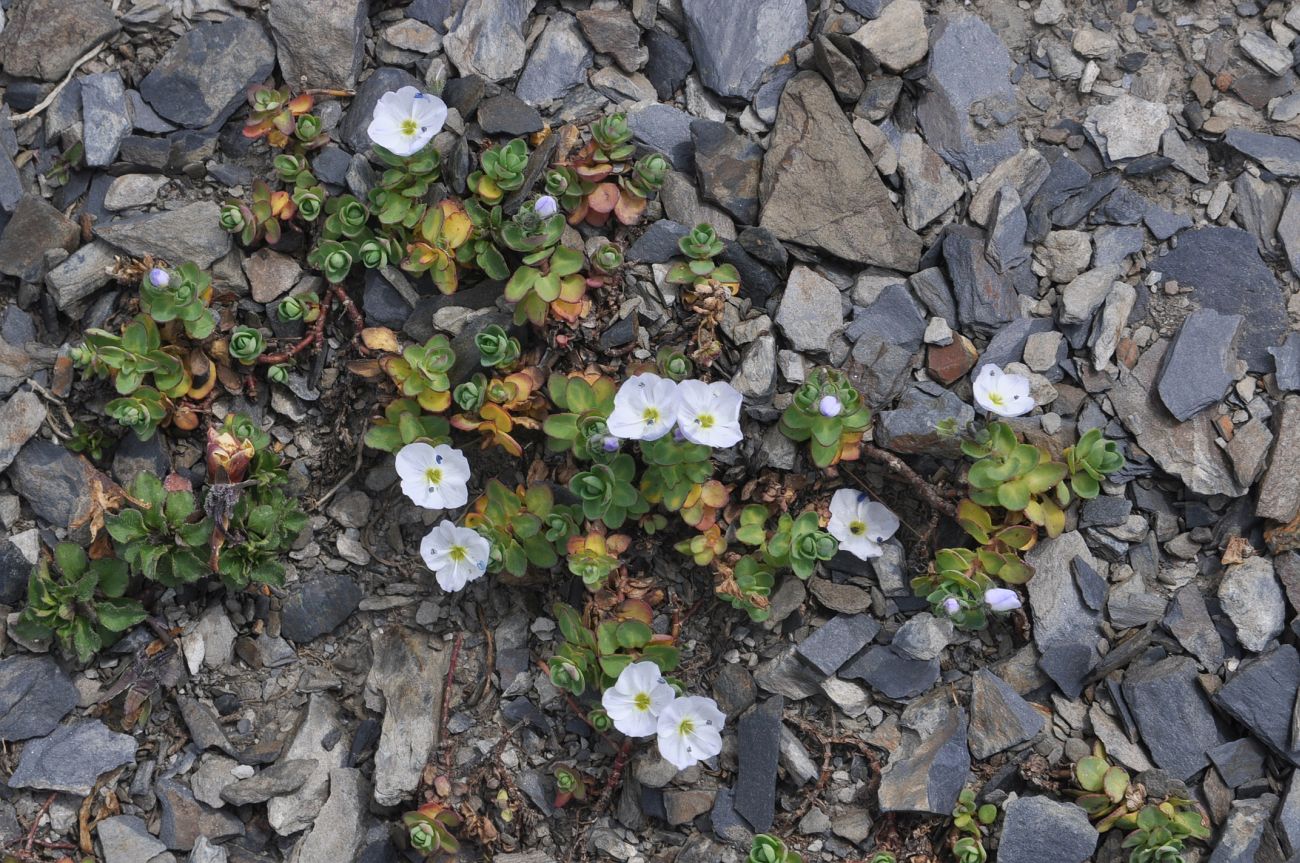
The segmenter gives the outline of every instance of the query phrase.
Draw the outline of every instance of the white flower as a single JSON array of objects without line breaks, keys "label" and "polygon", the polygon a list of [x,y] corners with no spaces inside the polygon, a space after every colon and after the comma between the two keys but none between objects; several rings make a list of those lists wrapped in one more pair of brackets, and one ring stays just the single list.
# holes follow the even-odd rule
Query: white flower
[{"label": "white flower", "polygon": [[697,380],[686,380],[679,384],[677,390],[678,398],[677,421],[682,435],[690,442],[715,448],[729,448],[743,439],[739,418],[743,399],[740,393],[728,383],[720,381],[707,384]]},{"label": "white flower", "polygon": [[1016,592],[1005,588],[991,588],[985,592],[984,597],[985,602],[994,612],[1007,612],[1021,607],[1021,602]]},{"label": "white flower", "polygon": [[1005,373],[997,366],[991,363],[983,366],[973,385],[974,397],[979,406],[992,413],[1007,417],[1016,417],[1027,413],[1035,407],[1035,403],[1030,393],[1030,380],[1022,375]]},{"label": "white flower", "polygon": [[548,218],[553,215],[558,211],[558,202],[555,197],[548,195],[543,195],[538,198],[534,204],[534,212],[539,216],[543,218]]},{"label": "white flower", "polygon": [[461,452],[443,443],[435,447],[423,442],[405,445],[397,454],[395,461],[403,492],[417,505],[429,509],[453,509],[464,505],[468,498],[467,483],[470,476],[469,464]]},{"label": "white flower", "polygon": [[615,396],[613,410],[606,424],[609,432],[619,438],[641,440],[655,440],[667,434],[675,421],[678,403],[678,384],[654,374],[647,373],[633,376],[622,385]]},{"label": "white flower", "polygon": [[452,522],[444,519],[421,540],[420,552],[425,564],[433,571],[440,587],[449,592],[460,590],[469,582],[477,579],[485,573],[491,547],[489,541],[473,529],[458,527]]},{"label": "white flower", "polygon": [[850,553],[863,560],[880,556],[884,553],[880,544],[894,535],[900,523],[896,515],[881,503],[869,500],[866,493],[847,489],[838,489],[832,497],[830,504],[830,519],[827,530],[839,541],[839,548]]},{"label": "white flower", "polygon": [[442,129],[449,111],[441,98],[423,93],[413,86],[407,86],[384,94],[375,106],[367,133],[373,143],[383,147],[400,157],[410,156],[421,150]]},{"label": "white flower", "polygon": [[659,667],[653,662],[644,661],[630,664],[623,669],[614,685],[602,694],[602,705],[618,731],[630,737],[644,737],[656,734],[657,727],[656,718],[675,697],[674,689],[665,681]]},{"label": "white flower", "polygon": [[675,699],[662,710],[657,719],[658,748],[662,756],[681,771],[697,763],[719,754],[722,748],[721,732],[726,718],[713,699],[700,696],[689,696]]},{"label": "white flower", "polygon": [[842,411],[843,405],[839,398],[834,395],[826,395],[821,398],[819,402],[819,412],[824,416],[830,418],[838,416]]}]

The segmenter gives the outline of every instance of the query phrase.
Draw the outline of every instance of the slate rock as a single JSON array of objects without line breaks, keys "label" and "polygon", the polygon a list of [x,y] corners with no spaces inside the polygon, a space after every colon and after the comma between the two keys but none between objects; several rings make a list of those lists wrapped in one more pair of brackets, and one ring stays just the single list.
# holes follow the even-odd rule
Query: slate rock
[{"label": "slate rock", "polygon": [[574,88],[586,81],[587,71],[592,66],[593,52],[580,33],[576,19],[571,14],[559,13],[552,17],[534,46],[515,88],[515,95],[528,104],[535,106],[566,97]]},{"label": "slate rock", "polygon": [[1294,468],[1300,456],[1300,396],[1289,395],[1283,400],[1276,426],[1276,438],[1271,451],[1267,469],[1259,486],[1255,512],[1258,517],[1289,523],[1300,510],[1300,474]]},{"label": "slate rock", "polygon": [[392,626],[374,632],[371,637],[373,661],[366,682],[367,705],[383,713],[383,726],[374,760],[376,780],[374,791],[375,801],[383,806],[392,806],[415,790],[431,754],[437,751],[441,727],[435,718],[441,715],[443,692],[450,656],[439,644],[431,645],[427,635],[406,627]]},{"label": "slate rock", "polygon": [[435,28],[440,33],[446,33],[446,19],[451,16],[452,0],[412,0],[405,8],[405,15]]},{"label": "slate rock", "polygon": [[344,767],[332,769],[329,774],[329,796],[312,828],[298,844],[291,859],[300,863],[315,861],[346,861],[355,859],[365,837],[367,820],[366,802],[369,795],[369,784],[360,770]]},{"label": "slate rock", "polygon": [[1109,103],[1094,105],[1088,109],[1085,127],[1112,162],[1153,154],[1158,150],[1162,136],[1169,124],[1168,111],[1164,104],[1141,99],[1129,93],[1124,93]]},{"label": "slate rock", "polygon": [[160,779],[154,787],[161,809],[161,819],[159,827],[159,838],[167,848],[172,850],[189,851],[203,836],[213,842],[244,835],[244,824],[233,813],[212,808],[198,802],[188,786],[175,779]]},{"label": "slate rock", "polygon": [[78,703],[78,693],[67,674],[51,657],[19,654],[0,661],[0,740],[11,742],[46,736],[56,728],[58,724]]},{"label": "slate rock", "polygon": [[16,393],[0,405],[0,471],[8,468],[21,449],[39,430],[47,416],[47,410],[40,398],[30,391],[23,390]]},{"label": "slate rock", "polygon": [[1020,315],[1020,309],[1016,292],[1010,281],[996,271],[985,255],[986,239],[984,233],[975,227],[963,225],[949,228],[944,235],[941,248],[956,301],[958,321],[961,329],[988,335]]},{"label": "slate rock", "polygon": [[364,49],[364,32],[368,11],[368,0],[272,0],[268,15],[283,80],[294,83],[304,79],[310,87],[349,89],[355,88]]},{"label": "slate rock", "polygon": [[1223,138],[1224,144],[1258,163],[1274,175],[1286,179],[1294,179],[1300,177],[1300,140],[1287,136],[1276,136],[1253,131],[1243,128],[1234,128],[1227,131]]},{"label": "slate rock", "polygon": [[999,273],[1005,273],[1027,262],[1030,257],[1030,249],[1026,241],[1028,226],[1027,218],[1018,193],[1013,186],[1005,186],[999,196],[989,227],[989,238],[985,253],[990,262]]},{"label": "slate rock", "polygon": [[957,455],[959,445],[950,437],[943,437],[938,432],[939,424],[949,420],[955,420],[958,428],[964,428],[974,421],[974,409],[953,392],[942,388],[936,396],[919,387],[912,387],[903,394],[896,408],[879,412],[875,429],[875,441],[882,447],[898,453],[910,454],[929,453]]},{"label": "slate rock", "polygon": [[1120,273],[1116,267],[1098,267],[1078,275],[1060,289],[1060,302],[1058,308],[1058,321],[1065,325],[1089,323],[1096,311],[1104,303]]},{"label": "slate rock", "polygon": [[1179,779],[1186,780],[1205,767],[1208,762],[1207,750],[1226,742],[1227,738],[1198,681],[1196,663],[1187,656],[1171,656],[1156,662],[1130,667],[1126,672],[1123,684],[1123,694],[1141,733],[1142,740],[1157,765]]},{"label": "slate rock", "polygon": [[1217,595],[1220,603],[1235,627],[1238,641],[1247,650],[1258,653],[1266,648],[1270,642],[1281,634],[1285,625],[1285,610],[1282,590],[1274,574],[1274,567],[1268,558],[1252,557],[1240,564],[1228,567],[1219,586]]},{"label": "slate rock", "polygon": [[24,747],[17,767],[8,781],[9,787],[15,789],[28,788],[47,791],[57,791],[84,796],[90,794],[99,776],[135,760],[136,742],[132,736],[111,731],[104,723],[96,719],[79,721],[59,727],[49,735],[29,742]]},{"label": "slate rock", "polygon": [[1237,377],[1236,345],[1241,334],[1244,318],[1240,315],[1222,315],[1212,309],[1198,309],[1186,317],[1166,352],[1157,383],[1157,389],[1163,403],[1180,422],[1221,401]]},{"label": "slate rock", "polygon": [[1027,796],[1018,798],[1005,805],[1003,825],[998,847],[998,863],[1039,863],[1050,860],[1054,863],[1086,863],[1091,860],[1100,835],[1089,821],[1086,813],[1073,803],[1056,801],[1044,796]]},{"label": "slate rock", "polygon": [[167,851],[166,846],[149,832],[146,824],[139,816],[129,815],[118,815],[99,821],[94,828],[103,851],[105,863],[139,863],[150,860]]},{"label": "slate rock", "polygon": [[1207,863],[1282,863],[1285,859],[1270,821],[1273,810],[1278,803],[1274,794],[1265,794],[1257,798],[1233,801],[1231,810],[1214,849],[1207,859]]},{"label": "slate rock", "polygon": [[125,89],[119,71],[110,71],[82,77],[80,90],[82,103],[84,158],[87,167],[102,167],[112,164],[117,155],[122,141],[132,130]]},{"label": "slate rock", "polygon": [[687,76],[693,67],[694,61],[688,48],[683,42],[655,28],[646,33],[645,38],[648,54],[648,60],[644,71],[660,99],[666,101],[671,100],[674,94],[683,87]]},{"label": "slate rock", "polygon": [[987,225],[995,210],[996,198],[1004,187],[1011,186],[1026,205],[1032,201],[1052,171],[1052,165],[1046,157],[1036,149],[1025,148],[1008,157],[994,168],[982,182],[971,198],[968,210],[971,219],[979,225]]},{"label": "slate rock", "polygon": [[1276,755],[1294,765],[1300,766],[1300,744],[1293,738],[1292,729],[1296,692],[1300,690],[1300,658],[1294,646],[1284,644],[1270,652],[1243,664],[1214,695],[1214,703],[1247,729]]},{"label": "slate rock", "polygon": [[633,135],[633,140],[666,156],[675,170],[689,174],[695,171],[694,150],[691,134],[692,116],[670,105],[647,102],[628,112],[628,123]]},{"label": "slate rock", "polygon": [[950,816],[970,771],[970,754],[967,747],[967,721],[965,712],[959,708],[952,708],[937,722],[929,733],[921,734],[909,728],[903,729],[901,743],[889,756],[881,776],[878,794],[881,812],[919,812]]},{"label": "slate rock", "polygon": [[281,635],[292,641],[303,644],[331,631],[344,622],[358,606],[362,597],[362,590],[351,577],[340,573],[322,573],[289,588],[289,595],[283,602]]},{"label": "slate rock", "polygon": [[234,806],[242,806],[265,802],[273,797],[279,796],[298,790],[317,768],[317,762],[313,759],[282,760],[247,779],[240,780],[225,786],[220,792],[221,799]]},{"label": "slate rock", "polygon": [[348,748],[340,743],[344,729],[340,721],[338,704],[327,694],[315,693],[310,696],[305,712],[292,740],[282,756],[286,760],[311,760],[316,762],[316,768],[300,788],[292,793],[272,798],[267,803],[267,819],[272,829],[280,836],[289,836],[311,826],[329,796],[331,769],[343,766]]},{"label": "slate rock", "polygon": [[668,219],[661,219],[651,224],[628,249],[625,256],[628,262],[655,263],[665,263],[682,254],[677,242],[691,231],[688,227]]},{"label": "slate rock", "polygon": [[246,17],[232,17],[223,21],[198,23],[175,42],[139,84],[140,94],[159,115],[182,126],[199,129],[224,121],[244,102],[247,88],[266,79],[275,66],[274,46],[260,25]]},{"label": "slate rock", "polygon": [[408,86],[422,89],[419,81],[405,70],[389,67],[382,67],[375,70],[357,89],[339,126],[339,140],[355,153],[366,153],[371,145],[367,130],[377,103],[384,94]]},{"label": "slate rock", "polygon": [[898,701],[904,701],[922,694],[930,689],[938,680],[940,672],[940,663],[938,659],[918,660],[897,651],[891,646],[875,645],[842,667],[839,672],[840,677],[847,680],[861,680],[885,697]]},{"label": "slate rock", "polygon": [[468,0],[446,35],[443,44],[444,52],[462,75],[478,75],[490,81],[500,81],[514,76],[523,67],[526,47],[523,27],[537,0]]},{"label": "slate rock", "polygon": [[920,363],[925,321],[920,308],[904,284],[900,282],[885,287],[867,305],[854,307],[854,319],[844,330],[844,335],[853,345],[852,358],[862,369],[860,374],[854,374],[855,382],[863,391],[869,404],[882,404],[892,402],[910,381],[910,374]]},{"label": "slate rock", "polygon": [[97,472],[87,460],[66,450],[57,444],[40,438],[33,438],[20,450],[7,474],[18,494],[25,499],[38,517],[49,523],[64,526],[83,523],[93,509],[89,488]]},{"label": "slate rock", "polygon": [[8,25],[0,25],[0,64],[9,76],[20,78],[37,78],[52,82],[62,78],[79,58],[97,43],[110,39],[120,31],[120,25],[110,5],[102,0],[17,0],[7,8]]},{"label": "slate rock", "polygon": [[978,760],[984,760],[997,753],[1033,739],[1041,732],[1046,722],[1045,718],[1004,681],[987,669],[980,669],[972,676],[972,692],[970,706],[969,743],[972,755]]},{"label": "slate rock", "polygon": [[1071,531],[1054,538],[1044,539],[1026,554],[1025,559],[1036,573],[1027,586],[1034,623],[1034,641],[1041,652],[1061,644],[1082,644],[1096,648],[1098,612],[1087,605],[1078,591],[1073,573],[1076,559],[1095,571],[1099,565],[1079,532]]},{"label": "slate rock", "polygon": [[78,247],[80,232],[78,226],[37,194],[26,194],[18,202],[11,217],[0,235],[0,273],[33,282],[37,277],[47,250],[58,248],[71,252]]},{"label": "slate rock", "polygon": [[1263,747],[1251,738],[1243,738],[1220,745],[1208,751],[1209,756],[1220,776],[1228,787],[1233,789],[1264,776],[1267,753]]},{"label": "slate rock", "polygon": [[508,135],[514,138],[542,130],[543,123],[540,113],[534,108],[509,91],[504,91],[497,96],[484,100],[478,107],[477,118],[484,131],[490,134]]},{"label": "slate rock", "polygon": [[703,83],[721,96],[747,98],[753,96],[765,73],[804,40],[808,32],[808,11],[802,0],[757,0],[739,6],[726,0],[683,0],[682,7],[691,48]]},{"label": "slate rock", "polygon": [[739,719],[737,733],[739,765],[734,793],[734,808],[756,832],[765,832],[771,828],[775,813],[776,785],[784,700],[780,695],[775,695],[757,705]]},{"label": "slate rock", "polygon": [[758,190],[764,151],[760,145],[747,137],[734,132],[724,123],[707,120],[695,120],[690,124],[697,173],[703,198],[719,205],[742,224],[752,224],[757,221],[759,210]]},{"label": "slate rock", "polygon": [[867,645],[880,630],[880,623],[868,614],[856,614],[850,615],[838,614],[797,645],[796,650],[800,658],[825,676],[834,675],[839,668]]},{"label": "slate rock", "polygon": [[12,606],[21,603],[26,597],[29,579],[33,566],[24,553],[6,534],[0,537],[0,603]]},{"label": "slate rock", "polygon": [[828,352],[833,339],[844,330],[844,323],[840,292],[832,283],[811,269],[797,265],[791,272],[774,320],[787,340],[795,350],[803,352]]},{"label": "slate rock", "polygon": [[1187,584],[1176,592],[1165,614],[1163,625],[1179,642],[1186,650],[1212,671],[1218,668],[1224,660],[1224,649],[1222,640],[1210,616],[1200,589],[1194,584]]},{"label": "slate rock", "polygon": [[[898,148],[898,171],[903,180],[904,196],[903,213],[906,225],[917,232],[942,216],[964,195],[965,186],[953,173],[935,151],[930,148],[920,136],[914,133],[903,134]],[[904,1],[896,0],[890,10]]]},{"label": "slate rock", "polygon": [[[916,271],[921,251],[921,239],[903,223],[859,138],[843,114],[830,88],[817,73],[803,72],[792,78],[783,91],[761,177],[760,196],[763,203],[760,224],[781,240],[820,248],[848,261],[876,265],[910,273]],[[846,196],[844,189],[855,190]]]},{"label": "slate rock", "polygon": [[230,251],[231,236],[220,227],[220,208],[216,203],[209,201],[197,201],[176,209],[117,219],[107,225],[95,229],[96,234],[103,240],[135,256],[153,255],[169,261],[194,262],[201,268],[207,268]]},{"label": "slate rock", "polygon": [[927,79],[929,86],[917,103],[917,115],[927,143],[954,168],[970,179],[978,179],[1023,148],[1016,123],[1016,94],[1009,77],[1014,64],[1005,45],[994,30],[977,15],[957,12],[941,15],[930,33],[930,61]]}]

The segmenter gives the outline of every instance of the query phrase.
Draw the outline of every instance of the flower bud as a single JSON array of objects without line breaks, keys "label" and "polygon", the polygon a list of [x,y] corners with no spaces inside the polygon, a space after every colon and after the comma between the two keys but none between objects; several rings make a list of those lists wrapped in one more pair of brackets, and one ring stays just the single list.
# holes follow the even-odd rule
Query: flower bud
[{"label": "flower bud", "polygon": [[943,609],[949,616],[957,614],[961,608],[961,604],[956,598],[948,597],[943,601]]},{"label": "flower bud", "polygon": [[548,218],[553,215],[558,211],[558,202],[555,197],[548,195],[543,195],[537,199],[533,207],[536,214],[543,218]]},{"label": "flower bud", "polygon": [[1021,601],[1015,591],[1004,588],[992,588],[985,592],[984,599],[989,608],[996,612],[1007,612],[1021,607]]},{"label": "flower bud", "polygon": [[842,412],[843,406],[839,398],[834,395],[826,395],[821,398],[818,404],[819,412],[824,416],[830,418],[838,416]]},{"label": "flower bud", "polygon": [[161,268],[154,268],[150,270],[148,275],[151,285],[156,288],[163,288],[169,285],[170,281],[170,276],[167,271]]}]

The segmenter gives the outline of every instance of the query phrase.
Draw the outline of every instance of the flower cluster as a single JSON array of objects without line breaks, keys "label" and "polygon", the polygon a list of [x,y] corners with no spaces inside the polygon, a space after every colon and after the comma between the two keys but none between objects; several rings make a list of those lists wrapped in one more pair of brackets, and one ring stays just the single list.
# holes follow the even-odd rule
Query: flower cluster
[{"label": "flower cluster", "polygon": [[675,427],[682,438],[692,443],[715,448],[729,448],[744,438],[740,426],[741,394],[727,382],[704,383],[698,380],[684,380],[679,383],[652,373],[643,373],[629,378],[620,388],[615,396],[613,409],[607,421],[609,433],[620,439],[651,441],[661,438]]},{"label": "flower cluster", "polygon": [[656,736],[659,751],[663,758],[681,770],[720,754],[722,747],[721,733],[726,717],[713,699],[701,696],[678,696],[655,662],[634,662],[625,667],[612,687],[606,689],[602,697],[602,705],[617,730],[630,737]]}]

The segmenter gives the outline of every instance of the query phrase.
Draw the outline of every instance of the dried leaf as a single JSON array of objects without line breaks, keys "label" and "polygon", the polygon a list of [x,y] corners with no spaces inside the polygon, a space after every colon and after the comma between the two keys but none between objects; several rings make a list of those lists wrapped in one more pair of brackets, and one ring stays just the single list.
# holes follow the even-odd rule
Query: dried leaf
[{"label": "dried leaf", "polygon": [[398,353],[400,348],[396,334],[390,329],[386,327],[367,327],[361,331],[362,342],[368,349],[393,353]]}]

